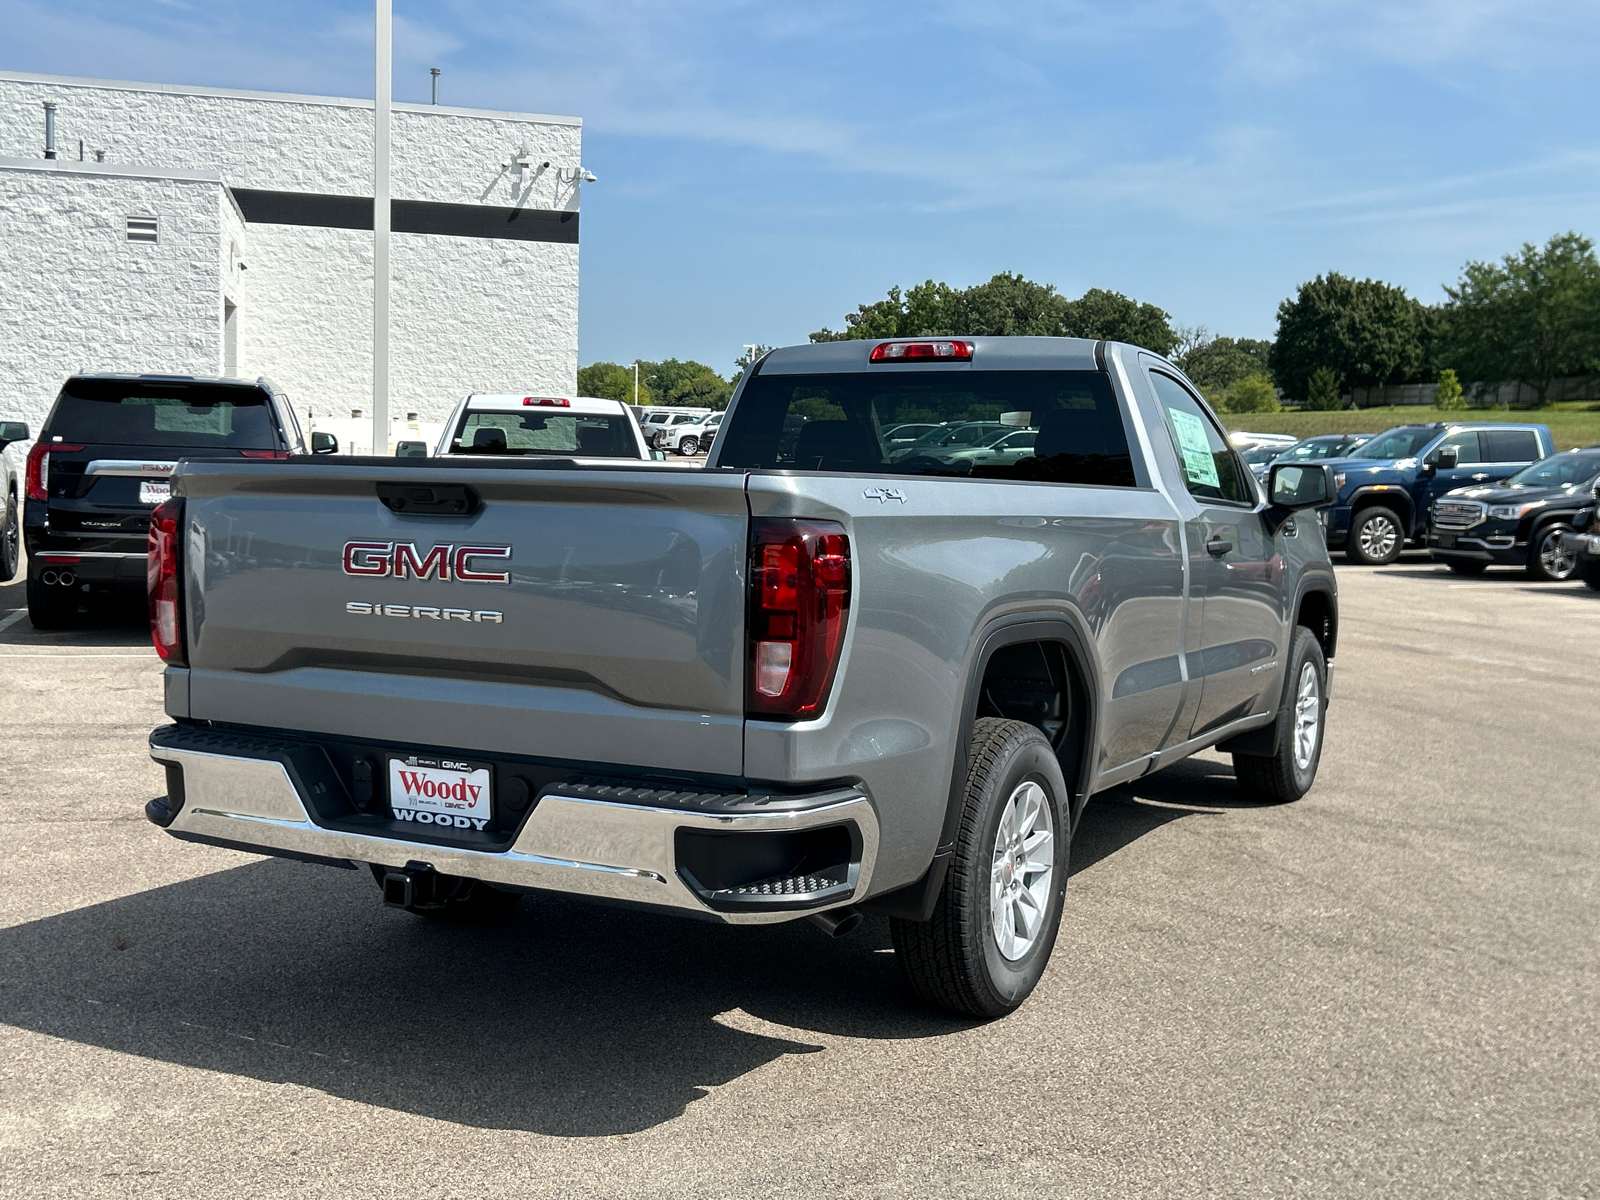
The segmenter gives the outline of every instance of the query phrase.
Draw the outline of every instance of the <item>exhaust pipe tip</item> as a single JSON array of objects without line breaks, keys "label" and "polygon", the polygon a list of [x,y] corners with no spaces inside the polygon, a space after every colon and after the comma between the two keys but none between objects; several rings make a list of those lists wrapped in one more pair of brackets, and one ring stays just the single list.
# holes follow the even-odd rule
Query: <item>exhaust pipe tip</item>
[{"label": "exhaust pipe tip", "polygon": [[852,905],[811,914],[806,919],[829,936],[836,938],[845,936],[858,927],[863,919],[863,913]]},{"label": "exhaust pipe tip", "polygon": [[59,573],[58,578],[58,582],[63,586],[72,587],[76,582],[76,577],[73,571],[67,570]]},{"label": "exhaust pipe tip", "polygon": [[56,571],[43,571],[40,576],[41,582],[48,586],[54,586],[58,581],[59,577]]}]

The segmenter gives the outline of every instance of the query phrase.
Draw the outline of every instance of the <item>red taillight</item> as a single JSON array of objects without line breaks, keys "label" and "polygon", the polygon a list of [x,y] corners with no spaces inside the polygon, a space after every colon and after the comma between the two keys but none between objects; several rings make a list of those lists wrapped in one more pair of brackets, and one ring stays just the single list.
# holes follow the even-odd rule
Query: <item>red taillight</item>
[{"label": "red taillight", "polygon": [[159,505],[151,513],[148,536],[147,585],[151,635],[154,646],[163,661],[172,666],[187,666],[183,639],[181,593],[182,586],[181,547],[183,528],[183,500],[175,497]]},{"label": "red taillight", "polygon": [[871,350],[869,362],[889,362],[915,360],[971,361],[973,354],[973,343],[963,340],[936,339],[932,340],[884,342],[877,345]]},{"label": "red taillight", "polygon": [[817,716],[823,709],[839,660],[850,603],[850,548],[842,526],[831,522],[784,519],[758,519],[752,522],[750,595],[748,619],[749,667],[747,710],[750,716],[804,719]]},{"label": "red taillight", "polygon": [[570,400],[562,397],[530,397],[523,398],[523,406],[556,407],[566,408],[570,407]]},{"label": "red taillight", "polygon": [[277,460],[288,459],[291,453],[287,450],[240,450],[241,457],[256,459],[272,459]]},{"label": "red taillight", "polygon": [[53,451],[74,452],[84,450],[84,445],[73,445],[56,442],[48,443],[40,441],[35,443],[28,453],[25,470],[25,488],[27,498],[42,501],[48,500],[48,457]]}]

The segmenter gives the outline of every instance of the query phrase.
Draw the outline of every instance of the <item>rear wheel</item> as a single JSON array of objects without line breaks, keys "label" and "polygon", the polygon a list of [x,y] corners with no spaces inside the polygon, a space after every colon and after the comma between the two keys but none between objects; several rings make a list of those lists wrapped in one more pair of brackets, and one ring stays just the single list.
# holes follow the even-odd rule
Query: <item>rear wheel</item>
[{"label": "rear wheel", "polygon": [[0,583],[8,583],[15,577],[20,555],[20,525],[15,495],[7,495],[3,518],[3,525],[0,525]]},{"label": "rear wheel", "polygon": [[1530,542],[1529,556],[1526,568],[1528,575],[1535,580],[1554,582],[1567,581],[1577,572],[1577,555],[1561,546],[1562,535],[1568,531],[1565,526],[1555,524],[1537,532]]},{"label": "rear wheel", "polygon": [[1277,751],[1269,756],[1234,754],[1233,759],[1236,778],[1241,789],[1253,799],[1277,804],[1297,800],[1313,786],[1320,761],[1326,714],[1325,701],[1326,665],[1320,644],[1309,629],[1297,625],[1291,646],[1289,680],[1277,719]]},{"label": "rear wheel", "polygon": [[699,452],[699,442],[697,438],[693,436],[687,436],[680,442],[679,449],[679,453],[684,456],[692,456]]},{"label": "rear wheel", "polygon": [[1451,558],[1446,560],[1446,564],[1453,573],[1464,576],[1477,576],[1482,574],[1486,571],[1488,564],[1480,560]]},{"label": "rear wheel", "polygon": [[1070,831],[1067,787],[1051,745],[1035,727],[1017,721],[983,718],[974,723],[962,819],[951,861],[931,918],[924,922],[892,918],[889,926],[897,957],[912,987],[929,1003],[960,1015],[988,1018],[1004,1015],[1019,1007],[1040,980],[1054,945],[1064,901]]},{"label": "rear wheel", "polygon": [[1400,517],[1390,508],[1378,506],[1367,508],[1357,513],[1353,519],[1346,550],[1347,555],[1353,562],[1363,565],[1386,565],[1398,559],[1404,547],[1405,535]]},{"label": "rear wheel", "polygon": [[75,623],[77,612],[77,596],[73,589],[59,585],[48,585],[30,573],[26,586],[27,605],[30,622],[36,630],[59,630],[69,628]]}]

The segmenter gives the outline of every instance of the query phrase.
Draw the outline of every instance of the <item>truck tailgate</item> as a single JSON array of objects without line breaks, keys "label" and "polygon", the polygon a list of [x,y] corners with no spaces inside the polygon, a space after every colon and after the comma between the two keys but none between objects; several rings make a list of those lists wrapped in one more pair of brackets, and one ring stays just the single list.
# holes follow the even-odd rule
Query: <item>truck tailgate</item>
[{"label": "truck tailgate", "polygon": [[[198,719],[334,734],[414,745],[735,775],[742,771],[744,585],[748,518],[743,475],[642,468],[595,470],[444,465],[406,468],[298,461],[257,464],[186,463],[177,474],[189,524],[186,558],[190,650],[189,716]],[[469,516],[412,515],[387,508],[377,493],[382,485],[467,485],[482,502]],[[449,565],[463,546],[492,551],[460,562],[464,575],[510,575],[506,583],[459,579]],[[352,541],[375,547],[346,554]]]}]

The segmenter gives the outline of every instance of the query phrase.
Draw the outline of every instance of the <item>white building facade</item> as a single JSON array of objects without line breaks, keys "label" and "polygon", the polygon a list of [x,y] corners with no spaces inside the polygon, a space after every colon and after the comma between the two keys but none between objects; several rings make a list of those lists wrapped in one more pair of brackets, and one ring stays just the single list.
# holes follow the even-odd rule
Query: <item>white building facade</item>
[{"label": "white building facade", "polygon": [[[81,370],[268,377],[289,395],[304,418],[348,420],[371,409],[373,105],[368,101],[0,73],[0,418],[40,423],[65,376]],[[574,392],[576,379],[581,122],[574,118],[397,104],[392,117],[391,437],[407,437],[406,425],[438,421],[465,392]],[[55,158],[45,158],[46,103],[54,105]]]}]

